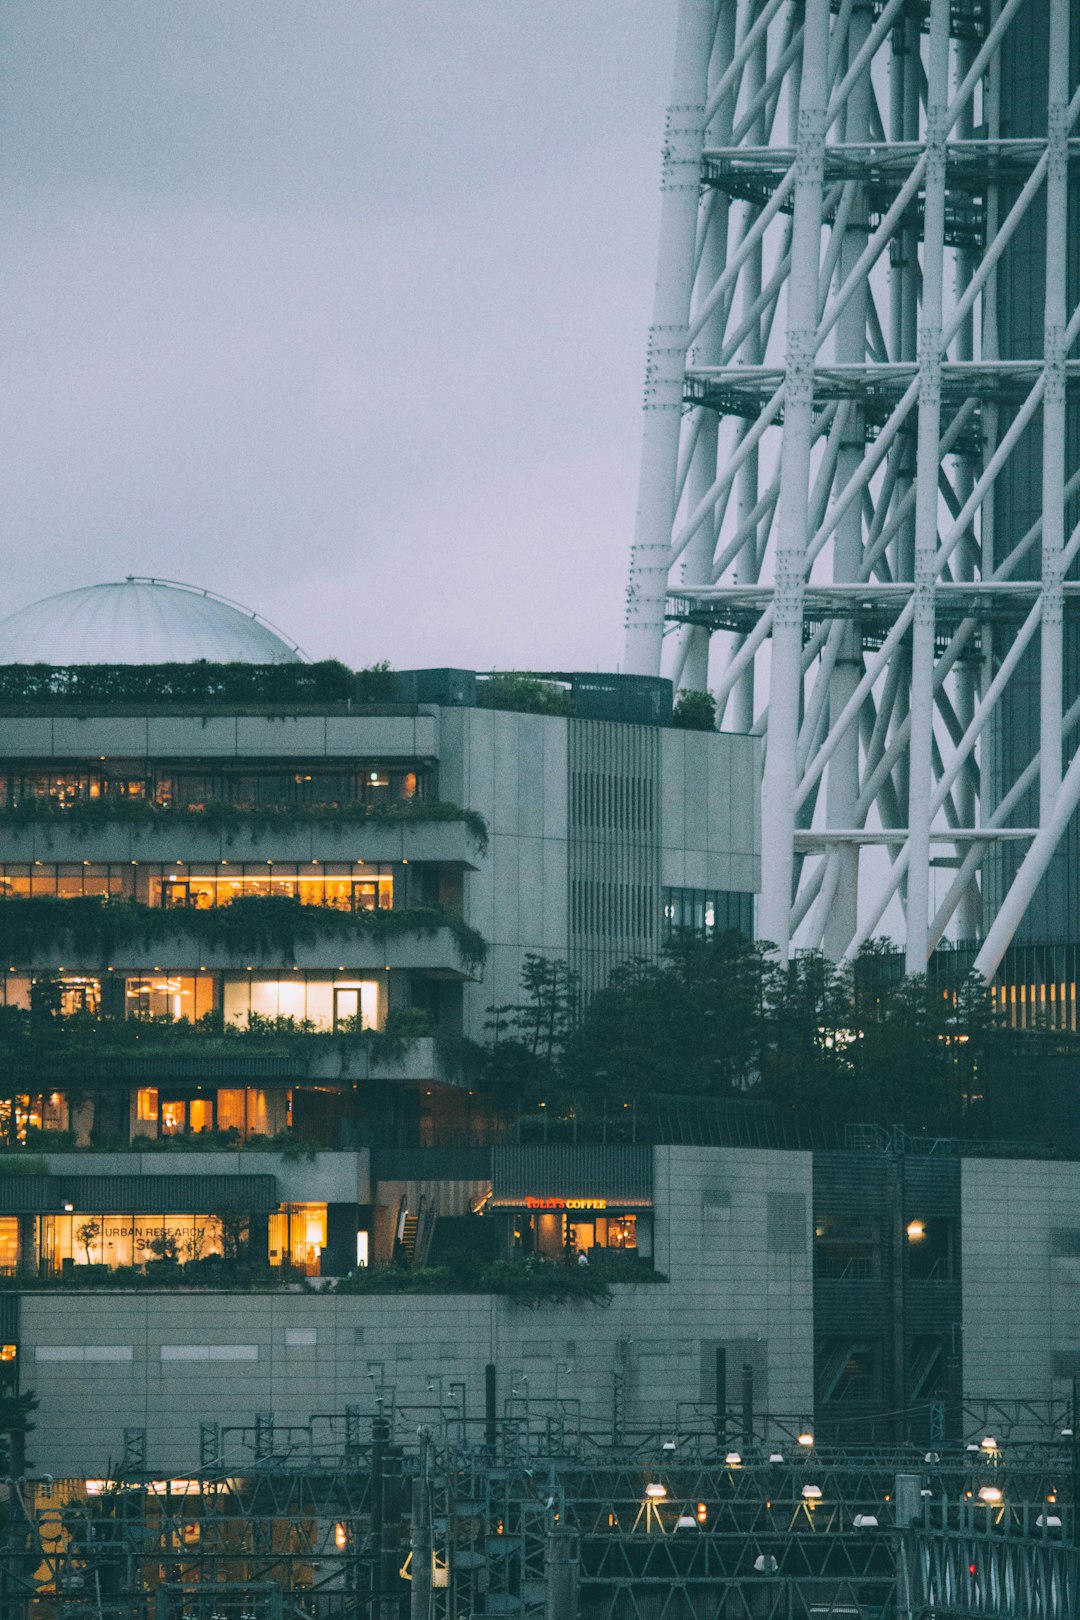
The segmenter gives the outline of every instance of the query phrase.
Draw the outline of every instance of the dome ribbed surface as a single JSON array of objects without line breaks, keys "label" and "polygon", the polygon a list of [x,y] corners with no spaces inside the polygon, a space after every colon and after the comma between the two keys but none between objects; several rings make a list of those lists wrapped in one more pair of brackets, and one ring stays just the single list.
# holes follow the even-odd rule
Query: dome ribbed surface
[{"label": "dome ribbed surface", "polygon": [[251,612],[195,587],[152,579],[132,579],[123,582],[85,587],[47,597],[0,620],[0,664],[42,663],[52,665],[181,663],[198,661],[273,664],[303,661],[300,651]]}]

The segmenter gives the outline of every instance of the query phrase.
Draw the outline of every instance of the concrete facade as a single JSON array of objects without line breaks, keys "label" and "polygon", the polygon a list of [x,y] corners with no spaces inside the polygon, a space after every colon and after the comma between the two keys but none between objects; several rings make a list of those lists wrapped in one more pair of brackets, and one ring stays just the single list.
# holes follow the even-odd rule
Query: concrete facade
[{"label": "concrete facade", "polygon": [[[363,949],[345,967],[397,974],[384,1004],[407,1007],[412,993],[405,976],[461,985],[460,996],[427,994],[440,1020],[479,1040],[490,1007],[518,999],[523,961],[531,953],[571,962],[589,994],[602,986],[613,965],[629,956],[656,953],[663,935],[665,890],[724,892],[751,897],[760,885],[758,782],[761,746],[749,736],[682,731],[663,725],[507,711],[464,704],[415,704],[384,714],[73,714],[0,716],[0,770],[49,773],[85,767],[129,771],[352,767],[370,761],[426,772],[431,796],[484,817],[489,835],[486,850],[463,821],[340,823],[228,827],[102,819],[67,827],[62,817],[0,825],[0,862],[52,866],[88,862],[125,864],[366,862],[394,868],[397,903],[416,904],[426,872],[431,893],[460,910],[489,946],[484,969],[463,968],[450,942],[435,935]],[[175,949],[157,948],[153,965],[164,969],[231,964],[179,940]],[[336,945],[306,947],[300,967],[339,966]],[[54,952],[27,967],[56,968],[63,958]]]},{"label": "concrete facade", "polygon": [[659,1147],[655,1152],[656,1264],[664,1282],[615,1285],[609,1308],[586,1304],[532,1309],[497,1297],[473,1295],[363,1296],[292,1292],[247,1295],[106,1291],[23,1294],[19,1343],[22,1383],[41,1397],[30,1448],[35,1468],[56,1474],[95,1473],[122,1453],[125,1428],[146,1428],[149,1465],[167,1472],[199,1465],[199,1423],[252,1424],[255,1412],[273,1412],[277,1425],[306,1423],[312,1412],[340,1412],[350,1403],[371,1411],[379,1392],[420,1421],[460,1382],[472,1417],[482,1416],[485,1364],[498,1367],[500,1412],[526,1400],[538,1407],[578,1403],[583,1418],[610,1425],[617,1380],[626,1428],[666,1428],[713,1411],[715,1350],[726,1347],[735,1382],[742,1364],[753,1365],[759,1407],[798,1418],[813,1409],[811,1190],[811,1154]]},{"label": "concrete facade", "polygon": [[962,1174],[964,1365],[965,1388],[970,1396],[1044,1400],[1070,1400],[1073,1378],[1080,1375],[1080,1164],[1053,1161],[965,1159]]}]

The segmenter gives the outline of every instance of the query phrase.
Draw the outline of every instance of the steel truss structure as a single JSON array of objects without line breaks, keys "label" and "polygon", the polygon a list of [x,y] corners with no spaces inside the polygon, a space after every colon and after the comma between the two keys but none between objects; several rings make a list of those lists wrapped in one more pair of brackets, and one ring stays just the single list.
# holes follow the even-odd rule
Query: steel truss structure
[{"label": "steel truss structure", "polygon": [[[647,373],[639,504],[628,591],[626,668],[670,675],[685,689],[710,687],[710,638],[718,636],[724,656],[711,670],[721,725],[763,736],[761,935],[786,957],[794,942],[848,958],[902,905],[908,971],[921,972],[945,931],[982,942],[974,968],[993,975],[1080,800],[1080,749],[1064,769],[1080,716],[1065,690],[1065,639],[1080,602],[1069,572],[1080,551],[1080,523],[1070,529],[1080,470],[1067,467],[1067,419],[1080,392],[1080,308],[1066,307],[1067,207],[1078,169],[1080,93],[1070,80],[1070,34],[1080,23],[1067,0],[679,0],[673,97],[666,136],[659,264]],[[1024,63],[1034,15],[1049,36],[1048,101],[1035,138],[1002,130],[1003,63]],[[1003,261],[1035,232],[1032,353],[1008,356],[999,321]],[[1039,696],[1029,752],[1013,770],[994,743],[1011,684],[1033,669]],[[986,862],[1003,840],[1022,840],[1024,853],[1004,894],[983,894]],[[1001,492],[1018,477],[1032,481],[1036,521],[1020,525]],[[947,893],[935,895],[931,867],[950,867]]]},{"label": "steel truss structure", "polygon": [[[456,1402],[401,1409],[384,1393],[371,1413],[355,1407],[288,1426],[263,1413],[248,1427],[203,1426],[201,1469],[166,1479],[148,1469],[144,1431],[129,1430],[122,1466],[104,1480],[6,1482],[0,1489],[0,1608],[5,1620],[408,1620],[470,1620],[479,1614],[516,1614],[524,1620],[700,1620],[705,1613],[757,1620],[803,1617],[963,1614],[1067,1620],[1075,1613],[1077,1453],[1069,1412],[1032,1403],[994,1403],[965,1413],[965,1437],[938,1452],[907,1445],[841,1447],[799,1442],[796,1425],[764,1414],[742,1435],[733,1414],[674,1436],[654,1432],[621,1437],[568,1408],[561,1421],[537,1410],[526,1421],[511,1403],[470,1423]],[[1019,1593],[1032,1600],[1030,1609],[1007,1606]]]}]

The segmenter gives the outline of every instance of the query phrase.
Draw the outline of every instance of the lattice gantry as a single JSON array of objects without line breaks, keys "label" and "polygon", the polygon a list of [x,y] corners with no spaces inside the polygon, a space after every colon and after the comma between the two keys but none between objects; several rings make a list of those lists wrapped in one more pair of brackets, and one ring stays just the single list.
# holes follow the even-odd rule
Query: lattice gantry
[{"label": "lattice gantry", "polygon": [[628,596],[626,658],[631,672],[667,672],[684,688],[715,690],[722,725],[764,737],[760,933],[786,955],[794,942],[847,957],[903,911],[907,969],[919,972],[945,933],[982,940],[976,971],[992,975],[1041,883],[1080,800],[1075,682],[1080,586],[1072,580],[1080,547],[1076,269],[1068,264],[1080,164],[1077,18],[1066,0],[680,0],[673,99],[665,145],[660,257],[649,357],[639,504]]}]

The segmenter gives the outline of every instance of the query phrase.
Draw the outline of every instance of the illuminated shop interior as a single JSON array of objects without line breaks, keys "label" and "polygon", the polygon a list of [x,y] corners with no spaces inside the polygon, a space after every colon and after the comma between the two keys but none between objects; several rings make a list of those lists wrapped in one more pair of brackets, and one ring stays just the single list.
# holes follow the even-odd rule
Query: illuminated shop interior
[{"label": "illuminated shop interior", "polygon": [[112,759],[95,763],[73,761],[68,765],[12,766],[0,771],[0,808],[15,807],[29,800],[47,802],[59,809],[101,800],[141,801],[163,808],[198,809],[208,803],[224,803],[240,808],[304,805],[331,806],[345,804],[390,805],[433,796],[433,769],[429,763],[417,762],[387,764],[376,761],[294,764],[283,770],[280,764],[245,761],[243,768],[231,768],[218,762],[165,763]]},{"label": "illuminated shop interior", "polygon": [[538,1254],[554,1259],[596,1258],[602,1253],[625,1253],[648,1259],[652,1253],[652,1211],[621,1207],[602,1198],[537,1197],[524,1199],[524,1204],[505,1218],[510,1252],[514,1257]]},{"label": "illuminated shop interior", "polygon": [[[182,1264],[215,1258],[268,1264],[272,1269],[291,1268],[306,1276],[320,1276],[323,1252],[327,1243],[327,1203],[285,1203],[267,1217],[204,1213],[136,1214],[75,1211],[36,1217],[0,1217],[0,1270],[15,1271],[20,1247],[20,1219],[31,1222],[37,1269],[47,1276],[82,1266],[141,1267],[160,1261]],[[265,1259],[255,1251],[265,1242]]]},{"label": "illuminated shop interior", "polygon": [[410,1082],[386,1086],[340,1080],[297,1079],[255,1083],[238,1078],[216,1082],[195,1079],[123,1082],[119,1078],[78,1081],[74,1086],[60,1080],[51,1090],[16,1089],[0,1099],[0,1143],[61,1152],[73,1148],[103,1147],[142,1150],[165,1144],[219,1147],[267,1148],[289,1137],[305,1148],[350,1151],[366,1145],[483,1145],[499,1138],[500,1118],[492,1100],[441,1082]]},{"label": "illuminated shop interior", "polygon": [[266,1019],[289,1018],[323,1032],[382,1028],[386,1016],[386,973],[364,979],[349,973],[331,974],[300,970],[256,972],[229,971],[80,974],[63,972],[45,975],[21,974],[12,969],[0,979],[4,1005],[28,1011],[36,1007],[65,1017],[76,1016],[199,1020],[219,1012],[227,1024],[245,1027],[252,1016]]},{"label": "illuminated shop interior", "polygon": [[363,863],[330,863],[314,860],[302,863],[273,861],[201,863],[96,862],[66,863],[0,863],[0,898],[76,898],[87,895],[129,900],[152,906],[207,908],[225,905],[238,898],[273,897],[297,900],[302,904],[348,911],[392,910],[394,902],[394,874],[391,866]]}]

